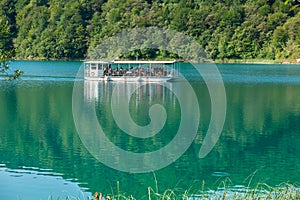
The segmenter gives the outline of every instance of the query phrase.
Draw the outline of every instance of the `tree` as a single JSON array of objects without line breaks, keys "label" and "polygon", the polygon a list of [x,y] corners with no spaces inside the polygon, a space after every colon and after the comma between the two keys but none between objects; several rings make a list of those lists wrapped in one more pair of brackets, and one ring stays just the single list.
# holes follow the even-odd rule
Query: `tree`
[{"label": "tree", "polygon": [[185,1],[181,1],[175,8],[173,12],[173,18],[170,25],[170,28],[173,29],[180,31],[184,31],[187,30],[187,24],[189,16],[189,11],[190,9],[186,7],[186,6],[184,2]]},{"label": "tree", "polygon": [[[299,25],[296,18],[291,21],[290,19],[299,16],[300,6],[300,0],[228,0],[217,1],[209,0],[90,0],[0,0],[0,20],[6,21],[10,34],[6,40],[5,49],[9,50],[15,48],[15,53],[11,55],[21,59],[32,57],[38,59],[81,59],[85,57],[89,47],[93,48],[106,39],[126,29],[153,26],[177,30],[191,37],[200,43],[210,56],[215,59],[242,58],[273,58],[278,44],[282,44],[281,39],[285,42],[283,47],[294,53],[285,55],[296,57],[298,53],[299,38],[298,29]],[[147,51],[142,51],[145,57],[154,56],[153,58],[163,55],[170,56],[162,51],[158,51],[161,55]],[[283,34],[279,27],[289,28],[287,34]],[[284,25],[289,21],[290,26]],[[291,47],[297,51],[287,49]],[[288,38],[279,38],[283,35]],[[293,29],[288,27],[295,25]]]},{"label": "tree", "polygon": [[0,44],[0,74],[5,74],[7,80],[8,79],[16,79],[20,77],[23,73],[21,70],[15,70],[13,74],[11,75],[8,74],[9,68],[10,70],[9,63],[10,58],[11,60],[12,51],[7,50],[5,45],[7,44],[7,38],[9,38],[10,32],[9,33],[9,28],[6,23],[2,23],[0,20],[0,39],[1,37]]},{"label": "tree", "polygon": [[286,0],[285,3],[286,5],[290,5],[288,4],[292,5],[292,6],[291,10],[295,10],[296,8],[300,7],[300,0]]},{"label": "tree", "polygon": [[299,38],[300,32],[300,13],[298,13],[298,15],[289,19],[283,26],[280,26],[275,29],[273,36],[272,45],[273,45],[276,52],[276,58],[298,58],[300,54],[300,36]]}]

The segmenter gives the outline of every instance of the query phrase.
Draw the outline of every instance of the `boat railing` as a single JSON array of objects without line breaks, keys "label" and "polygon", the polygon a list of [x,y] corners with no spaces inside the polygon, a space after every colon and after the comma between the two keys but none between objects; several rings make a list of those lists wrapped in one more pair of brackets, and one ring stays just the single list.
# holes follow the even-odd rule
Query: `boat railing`
[{"label": "boat railing", "polygon": [[[98,72],[99,76],[132,76],[137,77],[135,76],[148,77],[170,77],[174,75],[174,70],[172,69],[155,68],[149,69],[140,68],[130,69],[121,69],[115,68],[117,69],[107,70],[99,70]],[[88,72],[87,74],[89,74]]]},{"label": "boat railing", "polygon": [[86,62],[85,65],[85,69],[84,73],[85,77],[103,77],[105,76],[120,77],[124,76],[129,77],[172,77],[176,76],[176,67],[175,62],[171,62],[167,64],[165,63],[133,63],[129,62],[127,65],[127,63],[99,62],[94,61],[92,62]]}]

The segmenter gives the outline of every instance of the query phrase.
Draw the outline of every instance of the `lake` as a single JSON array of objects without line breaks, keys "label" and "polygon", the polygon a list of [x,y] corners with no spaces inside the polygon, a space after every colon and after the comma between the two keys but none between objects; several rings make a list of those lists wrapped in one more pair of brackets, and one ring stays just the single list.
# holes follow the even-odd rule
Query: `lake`
[{"label": "lake", "polygon": [[[227,187],[242,186],[254,187],[261,182],[273,186],[277,186],[284,182],[298,184],[300,177],[300,65],[221,64],[217,65],[224,82],[227,105],[225,122],[220,136],[211,152],[205,158],[199,158],[199,150],[208,129],[211,116],[211,101],[208,89],[203,79],[190,64],[181,64],[180,71],[192,87],[198,100],[200,113],[200,120],[196,135],[191,145],[179,158],[167,166],[152,172],[142,173],[130,173],[111,168],[96,159],[82,139],[74,122],[72,104],[73,87],[75,82],[83,87],[82,101],[95,108],[96,115],[108,139],[121,149],[137,153],[155,151],[169,144],[175,136],[180,123],[183,106],[172,92],[172,88],[180,88],[183,81],[175,81],[167,85],[151,84],[143,85],[132,95],[128,105],[130,115],[135,123],[143,127],[151,122],[148,114],[150,106],[158,104],[164,106],[167,117],[166,122],[158,134],[150,138],[137,138],[128,135],[118,128],[110,106],[114,87],[137,87],[133,84],[126,84],[87,82],[75,77],[82,62],[26,61],[13,61],[10,66],[24,70],[23,80],[11,81],[0,81],[0,199],[42,199],[66,197],[85,199],[96,191],[108,194],[116,194],[118,181],[121,193],[127,196],[131,195],[139,199],[145,199],[147,195],[147,188],[151,187],[161,193],[168,189],[183,191],[190,189],[190,193],[195,193],[202,189],[203,181],[205,190],[223,187],[222,181],[226,181]],[[193,113],[193,109],[188,109],[187,113]]]}]

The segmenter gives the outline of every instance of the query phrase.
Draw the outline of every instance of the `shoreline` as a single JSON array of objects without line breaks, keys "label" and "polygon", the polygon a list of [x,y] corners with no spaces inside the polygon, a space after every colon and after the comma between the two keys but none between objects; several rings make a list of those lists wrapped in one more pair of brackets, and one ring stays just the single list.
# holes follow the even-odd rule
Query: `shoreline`
[{"label": "shoreline", "polygon": [[222,60],[218,59],[214,61],[214,63],[219,64],[296,64],[300,65],[300,60],[296,59],[283,60],[279,60],[261,59],[226,59]]},{"label": "shoreline", "polygon": [[[219,64],[287,64],[300,65],[300,58],[295,59],[278,60],[262,59],[224,59],[208,60],[212,62],[210,63]],[[65,58],[59,59],[54,59],[36,58],[12,58],[11,61],[61,61],[80,62],[84,62],[85,59],[69,59]],[[178,62],[185,62],[184,60],[180,60],[179,58]],[[165,58],[164,60],[169,60],[169,58]],[[156,59],[160,61],[163,59],[159,58],[161,59]]]}]

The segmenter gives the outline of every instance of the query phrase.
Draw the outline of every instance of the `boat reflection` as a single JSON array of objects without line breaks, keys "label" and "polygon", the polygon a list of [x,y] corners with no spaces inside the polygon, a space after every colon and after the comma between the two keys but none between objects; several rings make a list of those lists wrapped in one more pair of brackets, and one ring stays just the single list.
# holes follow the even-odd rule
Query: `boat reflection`
[{"label": "boat reflection", "polygon": [[162,102],[166,102],[170,103],[175,106],[176,102],[176,97],[172,91],[175,83],[166,82],[156,83],[134,82],[127,82],[123,83],[115,82],[116,83],[110,82],[103,82],[84,80],[84,97],[86,102],[94,101],[105,102],[110,102],[113,92],[116,94],[113,98],[118,98],[117,102],[118,101],[124,100],[124,95],[130,95],[131,101],[135,100],[136,104],[142,101],[147,101],[150,103],[158,102],[158,101]]}]

